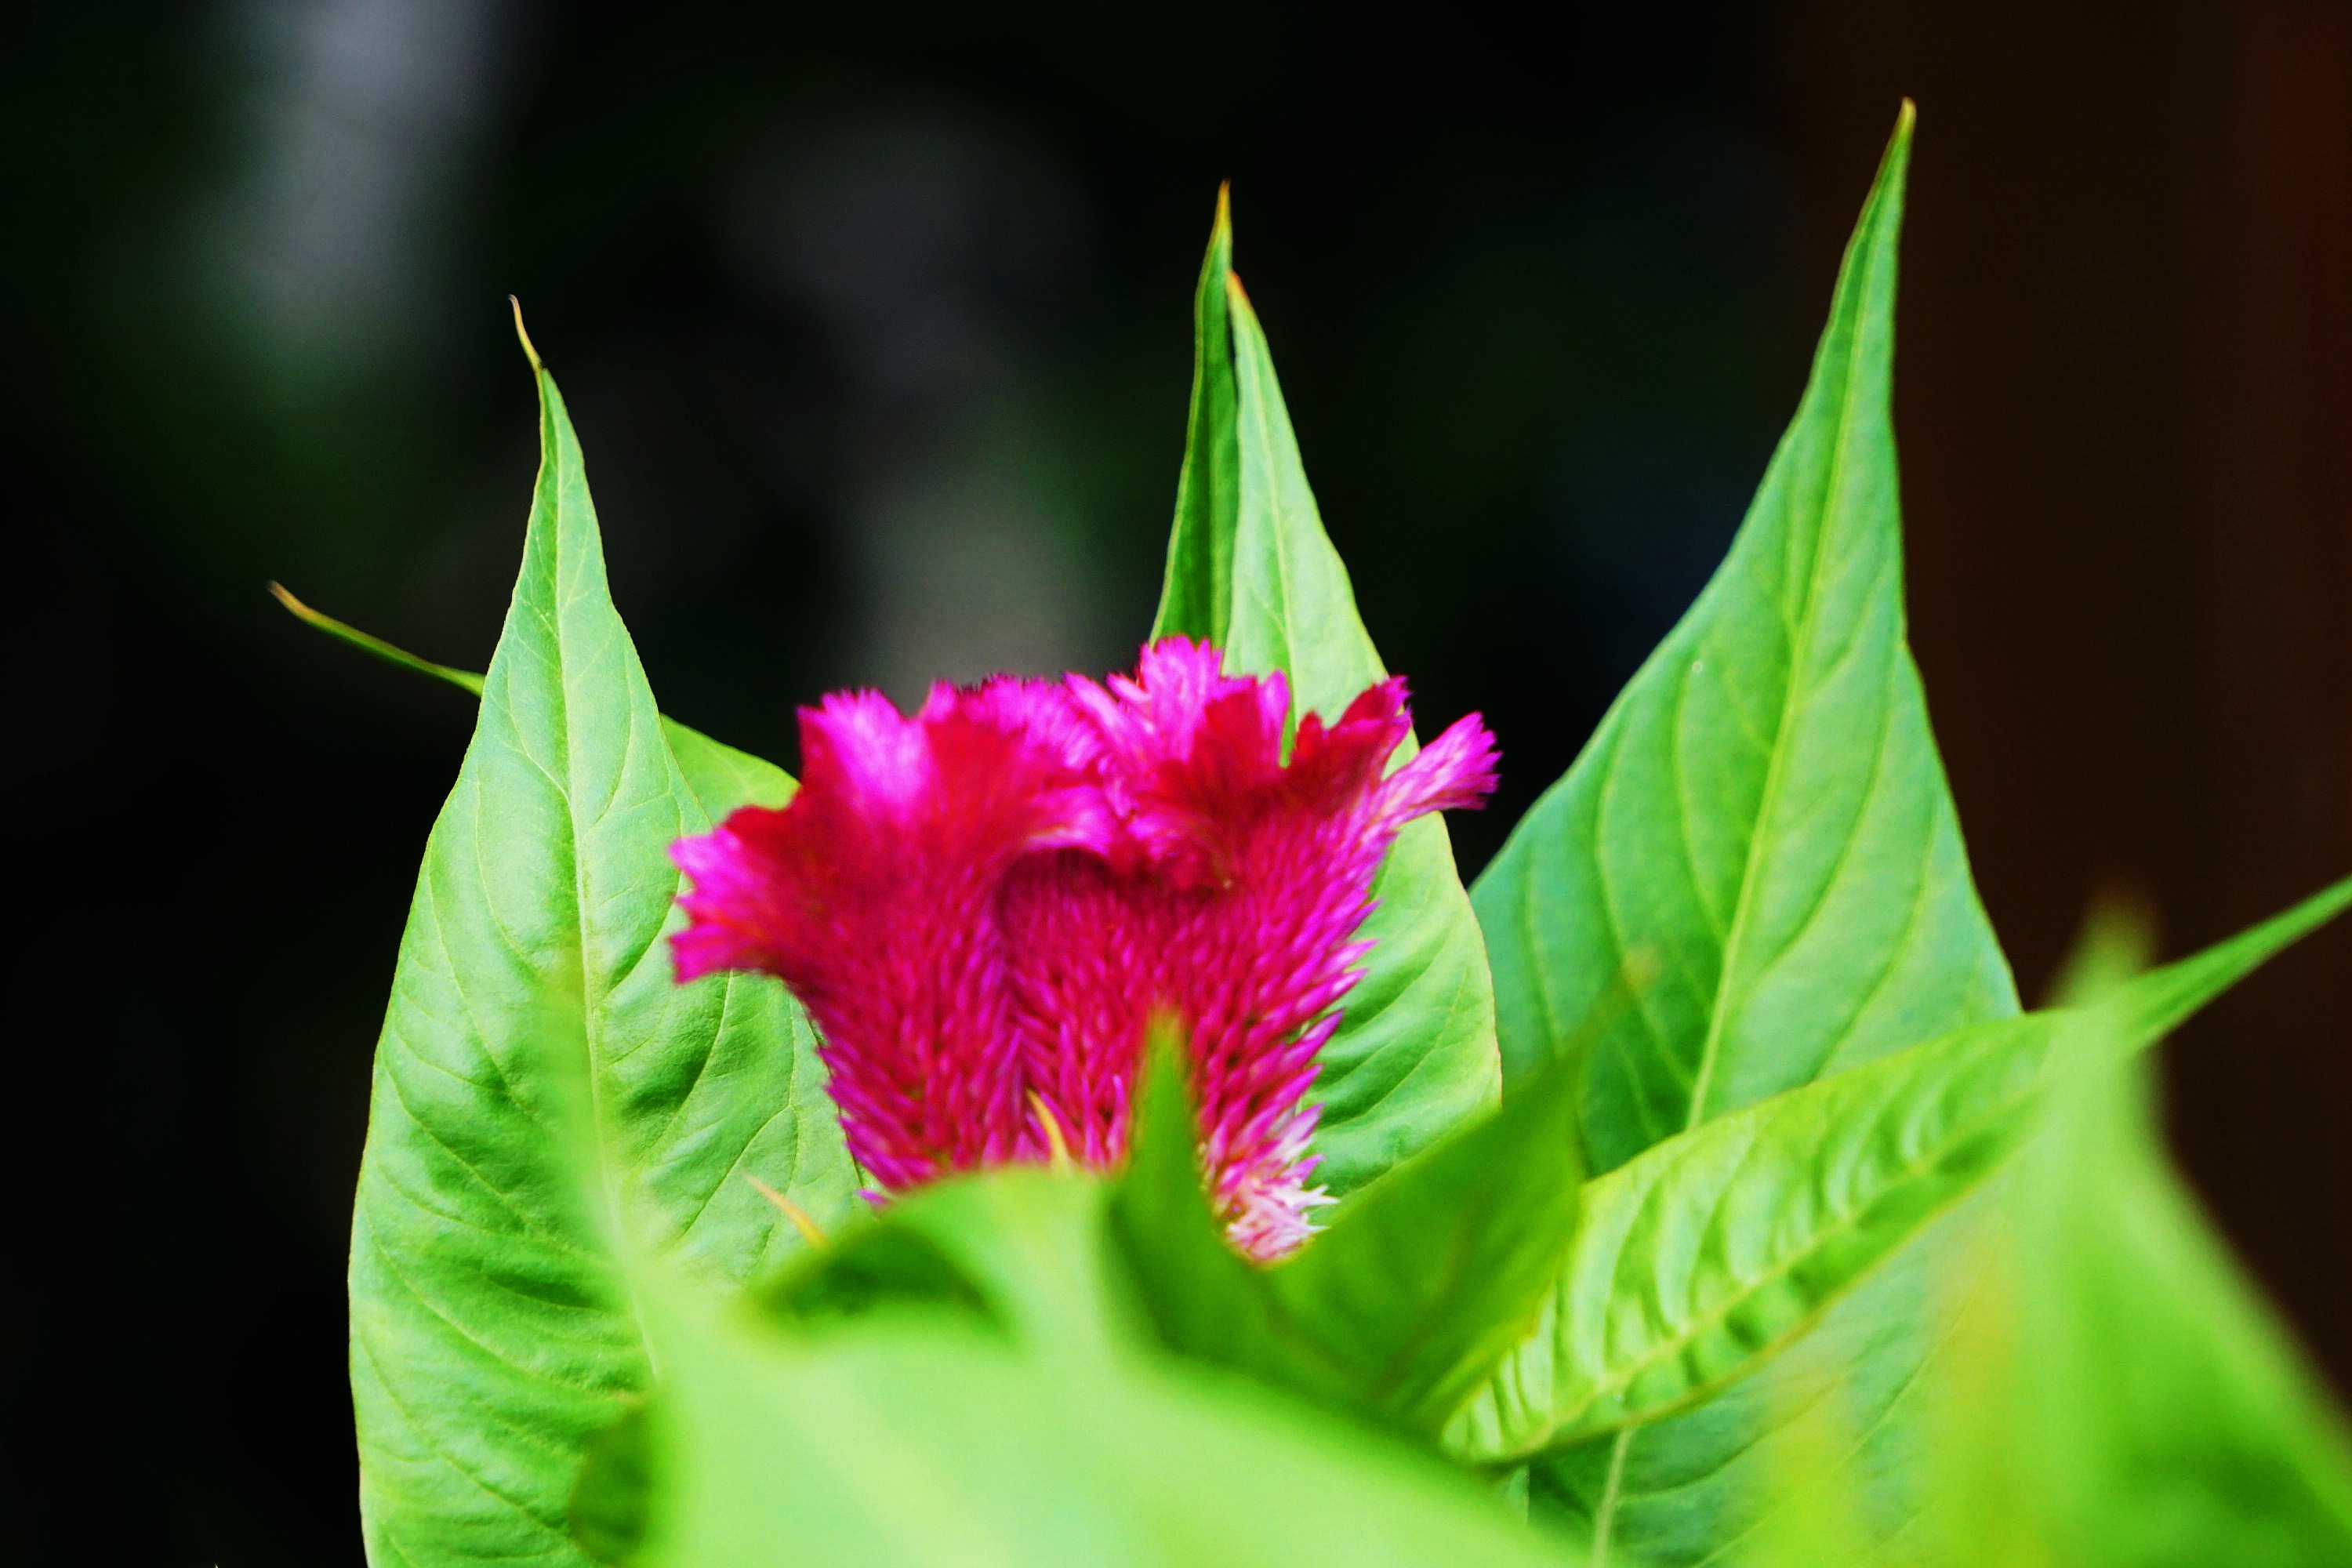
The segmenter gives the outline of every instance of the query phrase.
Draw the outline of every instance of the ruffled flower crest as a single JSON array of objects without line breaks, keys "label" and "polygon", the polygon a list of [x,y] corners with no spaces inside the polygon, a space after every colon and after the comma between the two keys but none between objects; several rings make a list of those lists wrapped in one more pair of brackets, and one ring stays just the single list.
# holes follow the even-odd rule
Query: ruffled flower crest
[{"label": "ruffled flower crest", "polygon": [[1412,727],[1401,679],[1370,687],[1331,726],[1309,713],[1282,756],[1291,698],[1284,677],[1228,676],[1214,647],[1174,637],[1146,648],[1135,677],[937,688],[911,719],[872,692],[834,697],[803,714],[803,784],[782,810],[747,807],[673,852],[695,885],[682,901],[692,922],[673,937],[680,980],[727,968],[781,976],[813,1014],[853,1155],[881,1187],[900,1191],[955,1170],[1045,1155],[1057,1138],[1084,1163],[1107,1168],[1123,1158],[1140,1042],[1154,1014],[1173,1013],[1190,1043],[1204,1170],[1231,1241],[1259,1259],[1282,1256],[1312,1233],[1315,1107],[1305,1100],[1369,943],[1356,939],[1381,858],[1405,823],[1430,811],[1478,805],[1495,784],[1493,740],[1474,714],[1385,775]]}]

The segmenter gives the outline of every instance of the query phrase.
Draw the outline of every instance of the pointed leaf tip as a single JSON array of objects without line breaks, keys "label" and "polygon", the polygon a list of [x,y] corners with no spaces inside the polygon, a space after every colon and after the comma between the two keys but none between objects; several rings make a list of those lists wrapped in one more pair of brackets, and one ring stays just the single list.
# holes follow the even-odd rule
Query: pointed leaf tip
[{"label": "pointed leaf tip", "polygon": [[1881,171],[1876,184],[1883,186],[1888,183],[1891,175],[1894,184],[1900,185],[1907,176],[1907,166],[1916,127],[1916,110],[1915,101],[1906,97],[1901,102],[1895,123],[1882,158]]},{"label": "pointed leaf tip", "polygon": [[543,373],[545,368],[525,327],[518,296],[509,293],[509,297],[518,339],[535,374]]}]

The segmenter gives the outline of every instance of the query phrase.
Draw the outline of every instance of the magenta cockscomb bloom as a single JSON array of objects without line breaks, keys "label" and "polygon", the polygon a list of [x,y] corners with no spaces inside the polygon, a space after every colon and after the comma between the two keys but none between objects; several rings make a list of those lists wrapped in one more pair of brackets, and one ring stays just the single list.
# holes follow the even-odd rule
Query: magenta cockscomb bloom
[{"label": "magenta cockscomb bloom", "polygon": [[802,713],[804,780],[784,809],[748,807],[672,851],[695,885],[682,901],[692,921],[672,938],[680,981],[724,969],[778,974],[812,1013],[853,1155],[880,1187],[898,1192],[953,1171],[1046,1155],[1057,1142],[1098,1169],[1124,1157],[1131,1090],[1150,1019],[1173,1016],[1191,1047],[1203,1168],[1230,1240],[1253,1258],[1279,1258],[1312,1233],[1315,1107],[1306,1098],[1368,943],[1355,940],[1381,858],[1403,825],[1428,811],[1478,805],[1494,785],[1495,748],[1478,716],[1466,717],[1392,773],[1385,768],[1411,730],[1402,679],[1372,686],[1331,726],[1308,714],[1282,758],[1289,691],[1285,678],[1223,675],[1215,648],[1174,637],[1145,649],[1136,677],[939,687],[912,719],[875,693],[837,695]]}]

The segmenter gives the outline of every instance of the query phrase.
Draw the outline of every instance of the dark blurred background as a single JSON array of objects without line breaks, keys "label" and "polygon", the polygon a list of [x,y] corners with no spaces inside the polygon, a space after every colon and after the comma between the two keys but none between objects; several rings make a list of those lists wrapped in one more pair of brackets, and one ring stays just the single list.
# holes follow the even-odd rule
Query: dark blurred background
[{"label": "dark blurred background", "polygon": [[[521,0],[220,0],[197,5],[45,6],[13,24],[0,100],[6,159],[6,615],[17,761],[6,769],[21,916],[16,955],[9,1425],[58,1469],[5,1534],[24,1561],[355,1563],[358,1548],[343,1353],[342,1256],[373,1040],[420,849],[469,732],[469,704],[299,628],[263,594],[265,578],[436,659],[480,667],[511,584],[534,456],[531,393],[503,299],[519,292],[584,437],[619,598],[666,708],[789,764],[793,705],[836,686],[1122,663],[1149,623],[1181,442],[1192,285],[1218,181],[1234,180],[1239,263],[1270,331],[1313,479],[1376,637],[1433,722],[1483,707],[1506,747],[1504,792],[1456,830],[1466,870],[1480,866],[1716,563],[1800,389],[1843,242],[1904,94],[1919,100],[1898,365],[1915,640],[1984,894],[2030,996],[2039,993],[2095,888],[2141,889],[2177,951],[2217,938],[2352,868],[2352,8],[2333,0],[1629,4],[1521,13],[1153,5],[1053,21],[972,6],[772,8],[755,22],[688,0],[618,15]],[[2352,1382],[2352,926],[2282,958],[2170,1047],[2177,1142],[2223,1224],[2337,1380]]]}]

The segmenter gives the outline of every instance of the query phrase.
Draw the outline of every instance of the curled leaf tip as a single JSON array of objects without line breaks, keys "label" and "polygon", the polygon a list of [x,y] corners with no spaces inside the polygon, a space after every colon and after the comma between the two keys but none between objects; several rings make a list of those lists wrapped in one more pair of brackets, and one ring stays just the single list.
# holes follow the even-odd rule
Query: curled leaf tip
[{"label": "curled leaf tip", "polygon": [[525,327],[518,296],[509,295],[517,336],[535,374],[543,372],[544,365]]},{"label": "curled leaf tip", "polygon": [[755,1190],[783,1214],[812,1248],[822,1248],[829,1243],[825,1233],[807,1213],[782,1193],[757,1177],[747,1174],[745,1178]]},{"label": "curled leaf tip", "polygon": [[317,613],[293,595],[278,582],[271,580],[267,583],[268,589],[282,606],[299,618],[314,623],[320,618]]}]

